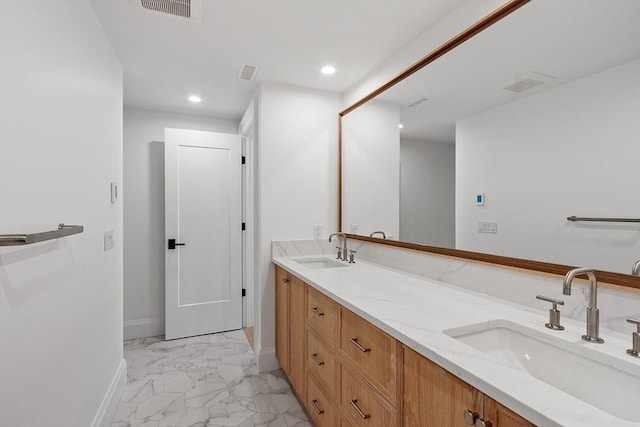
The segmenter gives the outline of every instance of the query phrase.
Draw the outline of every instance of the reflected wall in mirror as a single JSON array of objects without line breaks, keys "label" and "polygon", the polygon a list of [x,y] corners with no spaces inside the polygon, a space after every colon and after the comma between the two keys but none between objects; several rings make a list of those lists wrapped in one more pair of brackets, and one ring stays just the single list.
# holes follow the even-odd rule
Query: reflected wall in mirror
[{"label": "reflected wall in mirror", "polygon": [[[346,232],[365,235],[379,229],[402,241],[567,265],[582,266],[628,274],[640,255],[640,223],[568,222],[567,216],[640,218],[640,2],[624,0],[538,0],[530,2],[442,57],[342,118],[343,160],[342,228]],[[483,204],[477,203],[476,194],[484,194]]]}]

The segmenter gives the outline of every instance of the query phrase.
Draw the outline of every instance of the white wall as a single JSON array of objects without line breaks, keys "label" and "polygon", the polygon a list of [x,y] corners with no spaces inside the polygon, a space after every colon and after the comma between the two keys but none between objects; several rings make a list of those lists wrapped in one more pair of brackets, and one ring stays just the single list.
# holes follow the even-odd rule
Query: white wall
[{"label": "white wall", "polygon": [[164,334],[164,257],[165,253],[164,228],[164,127],[232,133],[237,133],[237,121],[148,110],[126,107],[124,111],[124,182],[126,189],[124,197],[124,232],[125,236],[124,267],[124,339],[161,335]]},{"label": "white wall", "polygon": [[357,234],[369,235],[373,231],[384,231],[388,238],[397,239],[399,234],[400,142],[400,132],[398,126],[400,122],[400,109],[398,105],[379,101],[372,101],[343,117],[342,123],[343,145],[343,181],[342,231],[351,233],[354,223],[358,226]]},{"label": "white wall", "polygon": [[314,224],[323,224],[323,240],[337,228],[337,115],[340,105],[340,95],[331,93],[275,83],[262,83],[256,99],[259,112],[256,143],[259,153],[259,202],[257,217],[259,230],[257,266],[259,280],[257,284],[255,345],[260,371],[272,369],[278,367],[275,357],[275,334],[274,270],[271,261],[271,240],[312,238]]},{"label": "white wall", "polygon": [[407,140],[401,139],[400,144],[400,240],[426,244],[434,246],[455,248],[455,144],[435,143],[425,141]]},{"label": "white wall", "polygon": [[[456,248],[628,273],[633,263],[640,258],[640,228],[637,224],[573,223],[566,220],[566,216],[623,217],[640,217],[640,59],[626,64],[459,121],[456,130]],[[478,220],[498,221],[498,234],[478,234],[476,230]],[[474,204],[475,192],[485,192],[486,206],[479,207]]]},{"label": "white wall", "polygon": [[[102,421],[109,422],[110,396],[117,405],[117,385],[126,378],[122,339],[122,201],[112,204],[110,200],[110,181],[122,182],[122,71],[90,3],[86,1],[49,2],[1,1],[0,6],[0,190],[0,233],[35,232],[55,229],[59,222],[84,225],[85,233],[29,246],[0,247],[0,425],[15,427],[28,426],[75,427],[96,426]],[[106,253],[103,248],[104,230],[114,230],[115,247]]]}]

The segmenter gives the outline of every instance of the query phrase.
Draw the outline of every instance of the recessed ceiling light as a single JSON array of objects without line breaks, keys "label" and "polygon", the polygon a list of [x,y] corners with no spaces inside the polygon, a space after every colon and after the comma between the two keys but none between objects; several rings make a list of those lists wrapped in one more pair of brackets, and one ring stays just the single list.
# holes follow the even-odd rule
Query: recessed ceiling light
[{"label": "recessed ceiling light", "polygon": [[398,128],[400,129],[404,129],[402,128],[404,127],[402,123],[400,123],[399,125],[398,123]]},{"label": "recessed ceiling light", "polygon": [[321,72],[328,75],[333,74],[336,72],[336,68],[332,66],[328,65],[327,66],[323,66],[321,69]]},{"label": "recessed ceiling light", "polygon": [[188,97],[188,100],[193,103],[199,103],[201,102],[201,98],[199,96],[195,95],[192,95]]}]

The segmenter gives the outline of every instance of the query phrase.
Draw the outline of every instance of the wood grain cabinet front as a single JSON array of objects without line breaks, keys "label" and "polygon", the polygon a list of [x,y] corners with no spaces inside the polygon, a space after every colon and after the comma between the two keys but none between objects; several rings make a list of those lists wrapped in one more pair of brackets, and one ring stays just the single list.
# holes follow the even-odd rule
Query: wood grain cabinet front
[{"label": "wood grain cabinet front", "polygon": [[535,427],[534,425],[447,371],[411,349],[404,347],[403,388],[403,427],[429,427],[483,425],[495,427]]},{"label": "wood grain cabinet front", "polygon": [[326,392],[321,385],[319,385],[316,379],[312,374],[308,373],[307,384],[307,401],[304,403],[308,411],[317,427],[334,427],[339,425],[339,416]]},{"label": "wood grain cabinet front", "polygon": [[307,331],[307,368],[308,372],[313,373],[326,390],[331,396],[335,396],[337,391],[338,377],[338,364],[335,351],[328,343],[324,342],[322,338],[308,326]]},{"label": "wood grain cabinet front", "polygon": [[340,408],[345,418],[356,427],[392,427],[397,425],[396,418],[397,414],[394,408],[377,392],[362,380],[360,376],[356,373],[346,364],[341,364],[341,387]]},{"label": "wood grain cabinet front", "polygon": [[341,328],[340,333],[340,346],[341,354],[362,372],[381,393],[394,405],[397,400],[398,368],[397,364],[399,351],[398,342],[393,338],[368,322],[345,308],[340,307]]},{"label": "wood grain cabinet front", "polygon": [[305,317],[306,313],[306,293],[307,285],[298,278],[277,267],[276,272],[276,334],[276,356],[298,395],[304,398],[306,391],[306,365],[305,361],[306,341]]},{"label": "wood grain cabinet front", "polygon": [[333,345],[335,345],[338,329],[338,305],[335,301],[309,286],[307,292],[307,321],[316,331]]}]

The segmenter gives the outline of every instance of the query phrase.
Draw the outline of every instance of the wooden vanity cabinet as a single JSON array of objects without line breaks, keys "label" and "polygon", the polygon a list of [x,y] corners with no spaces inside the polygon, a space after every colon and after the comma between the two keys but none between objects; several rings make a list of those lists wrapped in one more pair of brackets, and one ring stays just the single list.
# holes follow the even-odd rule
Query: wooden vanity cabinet
[{"label": "wooden vanity cabinet", "polygon": [[465,413],[474,414],[474,418],[490,422],[492,427],[534,427],[536,426],[426,358],[405,346],[403,350],[404,355],[403,384],[403,427],[412,427],[468,426],[474,423],[465,418]]},{"label": "wooden vanity cabinet", "polygon": [[306,373],[305,364],[306,342],[305,320],[306,310],[306,284],[296,277],[277,267],[276,269],[276,356],[298,395],[304,400],[307,391],[306,386]]},{"label": "wooden vanity cabinet", "polygon": [[533,427],[534,425],[426,358],[407,347],[372,324],[283,269],[276,266],[276,356],[294,389],[317,427],[453,427],[470,425],[465,418],[465,411],[469,411],[468,416],[491,422],[492,427]]},{"label": "wooden vanity cabinet", "polygon": [[535,427],[535,425],[488,396],[485,395],[485,415],[488,419],[493,421],[494,427]]}]

